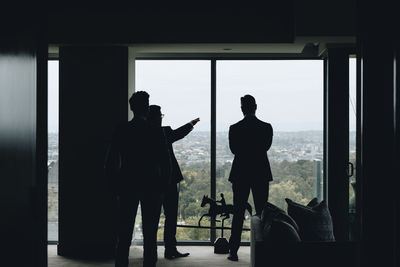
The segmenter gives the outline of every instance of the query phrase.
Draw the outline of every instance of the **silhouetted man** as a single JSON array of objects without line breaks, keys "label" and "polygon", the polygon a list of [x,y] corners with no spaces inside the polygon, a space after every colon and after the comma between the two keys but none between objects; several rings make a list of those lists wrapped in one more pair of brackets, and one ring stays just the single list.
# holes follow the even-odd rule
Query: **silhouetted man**
[{"label": "silhouetted man", "polygon": [[130,121],[121,125],[115,130],[106,163],[106,173],[109,179],[113,179],[114,189],[119,199],[119,211],[118,234],[115,265],[117,267],[127,267],[129,262],[129,251],[132,239],[137,209],[140,201],[142,215],[142,222],[144,241],[144,262],[143,266],[156,266],[157,256],[157,246],[156,241],[161,205],[163,191],[168,181],[164,180],[168,172],[168,153],[164,138],[161,129],[157,129],[148,124],[146,120],[149,104],[149,96],[145,91],[140,91],[133,94],[129,101],[130,107],[134,114],[134,118]]},{"label": "silhouetted man", "polygon": [[[183,177],[178,163],[175,157],[172,144],[177,141],[183,138],[193,130],[193,126],[200,120],[198,118],[174,130],[169,126],[162,127],[166,140],[169,152],[171,163],[171,177],[169,178],[169,182],[163,202],[164,213],[165,217],[164,236],[165,249],[164,258],[171,259],[182,257],[187,257],[190,253],[181,253],[177,250],[176,229],[178,210],[178,205],[179,193],[177,189],[177,183],[183,180]],[[148,121],[156,126],[161,127],[163,115],[160,106],[156,105],[150,105],[149,112]]]},{"label": "silhouetted man", "polygon": [[230,149],[234,156],[231,170],[229,180],[232,184],[233,193],[234,211],[232,223],[231,237],[229,241],[230,251],[228,259],[234,261],[238,260],[237,252],[240,246],[245,208],[251,188],[257,215],[261,213],[264,205],[268,199],[269,187],[269,182],[272,181],[272,175],[268,158],[267,153],[272,143],[273,130],[271,125],[258,119],[255,115],[257,107],[255,99],[250,95],[246,95],[241,98],[241,109],[245,118],[235,124],[230,126],[229,135],[229,143]]}]

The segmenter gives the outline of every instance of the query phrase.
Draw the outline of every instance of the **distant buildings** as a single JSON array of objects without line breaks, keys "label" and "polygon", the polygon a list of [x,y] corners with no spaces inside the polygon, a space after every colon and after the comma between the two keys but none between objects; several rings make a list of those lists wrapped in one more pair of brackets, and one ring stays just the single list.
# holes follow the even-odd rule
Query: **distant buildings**
[{"label": "distant buildings", "polygon": [[[322,131],[304,131],[302,132],[277,132],[274,134],[274,138],[272,146],[268,154],[270,159],[274,161],[280,162],[285,160],[288,161],[322,159],[323,155],[323,135]],[[210,132],[195,132],[195,131],[183,139],[175,143],[174,146],[175,154],[179,162],[188,164],[198,162],[210,162]],[[222,164],[233,161],[233,155],[230,151],[229,147],[228,132],[217,132],[216,153],[216,158],[217,164]]]}]

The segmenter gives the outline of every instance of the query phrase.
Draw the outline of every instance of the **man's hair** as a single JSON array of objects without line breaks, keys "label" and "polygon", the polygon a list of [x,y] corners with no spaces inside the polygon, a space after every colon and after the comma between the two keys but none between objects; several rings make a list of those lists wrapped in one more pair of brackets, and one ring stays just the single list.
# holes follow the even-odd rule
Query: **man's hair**
[{"label": "man's hair", "polygon": [[242,97],[241,98],[241,106],[242,110],[245,115],[250,114],[254,114],[257,107],[256,102],[254,97],[250,95],[246,95]]},{"label": "man's hair", "polygon": [[157,105],[150,105],[149,108],[148,117],[149,119],[153,119],[154,118],[159,119],[161,114],[161,107]]},{"label": "man's hair", "polygon": [[147,114],[149,106],[149,95],[147,92],[143,91],[138,91],[134,93],[133,94],[129,100],[130,108],[133,112],[134,114],[143,115]]}]

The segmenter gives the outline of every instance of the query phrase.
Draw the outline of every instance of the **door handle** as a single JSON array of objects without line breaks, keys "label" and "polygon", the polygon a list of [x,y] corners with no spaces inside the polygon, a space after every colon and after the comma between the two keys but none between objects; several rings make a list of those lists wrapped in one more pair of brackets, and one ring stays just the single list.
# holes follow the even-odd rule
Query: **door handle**
[{"label": "door handle", "polygon": [[348,176],[349,178],[353,176],[354,174],[354,164],[350,162],[348,162],[349,167],[348,170]]}]

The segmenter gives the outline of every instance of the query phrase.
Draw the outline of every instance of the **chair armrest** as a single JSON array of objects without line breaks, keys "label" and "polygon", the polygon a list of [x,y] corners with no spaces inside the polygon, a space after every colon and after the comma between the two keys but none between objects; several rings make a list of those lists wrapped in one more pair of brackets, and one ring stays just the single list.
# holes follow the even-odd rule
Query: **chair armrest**
[{"label": "chair armrest", "polygon": [[258,242],[262,242],[263,240],[263,224],[260,217],[261,216],[255,215],[251,217],[251,238],[252,240],[250,241]]},{"label": "chair armrest", "polygon": [[260,216],[255,215],[251,217],[250,224],[251,233],[250,234],[250,241],[251,259],[250,257],[251,263],[251,267],[253,267],[262,266],[263,262],[263,257],[264,257],[263,253],[264,247],[263,232],[263,224],[261,220]]}]

